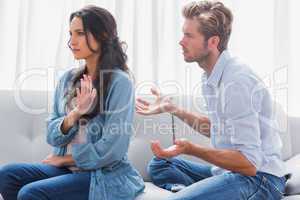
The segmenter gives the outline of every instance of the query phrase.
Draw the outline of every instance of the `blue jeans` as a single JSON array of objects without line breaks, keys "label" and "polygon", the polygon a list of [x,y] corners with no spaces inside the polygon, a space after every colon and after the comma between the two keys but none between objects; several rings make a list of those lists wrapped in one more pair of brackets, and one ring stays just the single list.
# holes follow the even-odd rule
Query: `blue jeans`
[{"label": "blue jeans", "polygon": [[148,172],[154,184],[169,191],[174,184],[180,184],[188,186],[176,193],[172,193],[168,200],[226,200],[278,200],[282,198],[284,194],[285,184],[286,180],[284,177],[280,178],[266,173],[258,172],[256,176],[245,176],[238,173],[233,173],[231,172],[220,175],[213,176],[211,172],[211,168],[212,167],[178,158],[166,159],[153,158],[148,167]]},{"label": "blue jeans", "polygon": [[0,192],[5,200],[52,200],[83,200],[88,199],[89,192],[90,178],[90,172],[84,172],[72,173],[69,169],[65,168],[60,168],[49,165],[43,164],[11,164],[1,167],[0,168]]}]

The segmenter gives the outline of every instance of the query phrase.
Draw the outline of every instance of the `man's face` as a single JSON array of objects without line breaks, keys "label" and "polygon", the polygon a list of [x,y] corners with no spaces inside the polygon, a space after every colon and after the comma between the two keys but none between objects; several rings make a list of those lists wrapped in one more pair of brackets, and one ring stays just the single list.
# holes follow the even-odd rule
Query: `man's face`
[{"label": "man's face", "polygon": [[179,44],[182,46],[183,53],[185,62],[197,62],[200,64],[206,61],[208,56],[210,52],[207,46],[207,40],[206,42],[203,34],[202,34],[198,31],[199,25],[196,19],[185,19],[185,21],[183,27],[183,33],[184,35],[182,39]]}]

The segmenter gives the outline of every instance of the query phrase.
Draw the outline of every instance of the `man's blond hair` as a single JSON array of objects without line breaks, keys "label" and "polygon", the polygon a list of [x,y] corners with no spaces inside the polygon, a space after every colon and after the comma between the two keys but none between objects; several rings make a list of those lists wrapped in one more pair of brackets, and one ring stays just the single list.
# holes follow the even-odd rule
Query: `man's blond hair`
[{"label": "man's blond hair", "polygon": [[221,39],[218,46],[218,50],[221,52],[227,49],[228,42],[230,37],[233,18],[231,11],[220,2],[204,1],[200,1],[198,2],[192,2],[188,4],[184,7],[182,12],[184,17],[188,19],[196,19],[199,23],[199,32],[203,34],[206,40],[213,36],[217,36]]}]

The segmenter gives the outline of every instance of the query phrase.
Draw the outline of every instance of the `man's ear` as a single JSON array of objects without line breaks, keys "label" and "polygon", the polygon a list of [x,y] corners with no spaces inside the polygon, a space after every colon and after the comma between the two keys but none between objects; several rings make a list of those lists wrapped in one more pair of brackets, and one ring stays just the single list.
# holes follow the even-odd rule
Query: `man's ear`
[{"label": "man's ear", "polygon": [[217,49],[219,44],[220,40],[219,36],[213,36],[209,38],[208,41],[208,48],[211,49]]}]

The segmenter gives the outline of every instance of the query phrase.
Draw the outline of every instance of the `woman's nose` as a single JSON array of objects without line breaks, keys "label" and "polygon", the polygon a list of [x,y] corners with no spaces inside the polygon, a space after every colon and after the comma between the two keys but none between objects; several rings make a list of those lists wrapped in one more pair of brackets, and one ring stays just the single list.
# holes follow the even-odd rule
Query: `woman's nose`
[{"label": "woman's nose", "polygon": [[77,43],[77,39],[76,41],[75,37],[71,37],[70,40],[70,44],[71,46],[75,46]]}]

